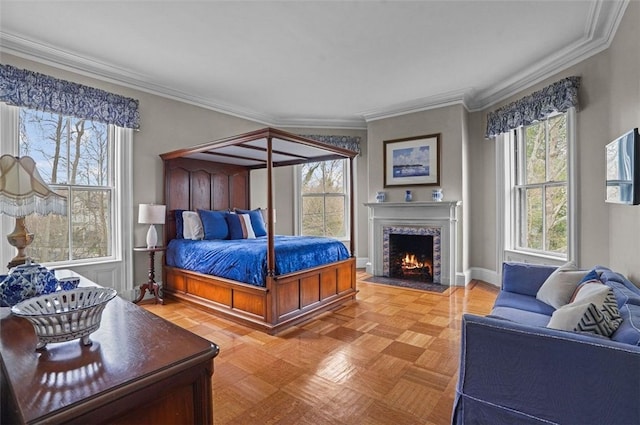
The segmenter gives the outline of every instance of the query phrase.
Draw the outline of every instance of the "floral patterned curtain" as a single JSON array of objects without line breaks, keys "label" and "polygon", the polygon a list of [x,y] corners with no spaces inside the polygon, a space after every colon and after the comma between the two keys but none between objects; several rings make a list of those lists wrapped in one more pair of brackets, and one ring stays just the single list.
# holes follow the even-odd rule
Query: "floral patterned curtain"
[{"label": "floral patterned curtain", "polygon": [[580,76],[572,76],[559,81],[532,94],[489,113],[487,117],[487,127],[485,137],[494,138],[499,134],[507,132],[520,126],[528,125],[536,121],[544,119],[553,112],[564,112],[573,107],[578,108],[578,91],[580,84]]},{"label": "floral patterned curtain", "polygon": [[29,108],[92,120],[127,128],[139,129],[139,123],[138,100],[110,93],[102,90],[55,78],[27,70],[19,69],[9,65],[0,64],[0,101],[16,106]]},{"label": "floral patterned curtain", "polygon": [[359,154],[361,153],[360,146],[361,137],[340,136],[306,135],[301,136],[316,141],[337,147],[353,151]]}]

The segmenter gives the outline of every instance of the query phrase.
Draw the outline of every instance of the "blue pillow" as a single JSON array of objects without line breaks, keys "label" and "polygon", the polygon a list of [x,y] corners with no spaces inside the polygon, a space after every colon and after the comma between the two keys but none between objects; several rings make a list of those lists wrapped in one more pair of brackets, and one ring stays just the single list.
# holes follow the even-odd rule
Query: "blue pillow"
[{"label": "blue pillow", "polygon": [[183,220],[182,213],[186,210],[179,209],[175,209],[177,210],[174,210],[176,226],[176,238],[178,239],[182,239],[184,238],[183,233]]},{"label": "blue pillow", "polygon": [[578,285],[579,285],[588,281],[595,280],[600,280],[600,277],[596,270],[597,269],[593,269],[589,271],[579,283]]},{"label": "blue pillow", "polygon": [[225,217],[228,213],[219,211],[205,210],[200,210],[199,208],[198,213],[202,222],[204,233],[204,239],[208,240],[219,239],[227,239],[229,235],[229,229]]},{"label": "blue pillow", "polygon": [[236,212],[242,214],[249,214],[253,230],[256,237],[264,236],[268,235],[265,226],[264,220],[261,212],[259,209],[251,210],[244,210],[236,209]]}]

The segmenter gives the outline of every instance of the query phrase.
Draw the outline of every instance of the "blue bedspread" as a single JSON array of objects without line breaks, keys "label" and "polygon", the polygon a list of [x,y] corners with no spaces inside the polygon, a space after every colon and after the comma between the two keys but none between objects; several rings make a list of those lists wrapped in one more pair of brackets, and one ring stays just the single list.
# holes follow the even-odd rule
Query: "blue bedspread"
[{"label": "blue bedspread", "polygon": [[[260,237],[255,239],[227,240],[207,240],[197,241],[182,239],[174,239],[169,242],[166,253],[166,263],[170,266],[226,278],[258,286],[265,286],[266,269],[267,237]],[[275,274],[280,275],[347,259],[350,255],[343,243],[335,239],[318,237],[296,236],[275,236]]]}]

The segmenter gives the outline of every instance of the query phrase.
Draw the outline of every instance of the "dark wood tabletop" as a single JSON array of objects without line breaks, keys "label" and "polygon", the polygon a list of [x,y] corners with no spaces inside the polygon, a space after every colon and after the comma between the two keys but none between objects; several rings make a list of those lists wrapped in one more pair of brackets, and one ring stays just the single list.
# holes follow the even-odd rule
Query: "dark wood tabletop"
[{"label": "dark wood tabletop", "polygon": [[[61,343],[49,343],[44,351],[35,351],[37,339],[33,327],[27,320],[12,315],[9,308],[0,308],[0,349],[3,371],[3,389],[9,389],[20,421],[26,423],[35,423],[54,420],[58,423],[84,415],[97,409],[108,411],[108,405],[115,400],[123,399],[139,390],[153,387],[153,383],[168,378],[199,364],[210,364],[209,383],[213,372],[213,359],[220,351],[216,345],[116,296],[104,309],[100,328],[91,335],[92,345],[83,347],[78,340]],[[7,394],[3,394],[3,411],[7,408],[5,404]]]}]

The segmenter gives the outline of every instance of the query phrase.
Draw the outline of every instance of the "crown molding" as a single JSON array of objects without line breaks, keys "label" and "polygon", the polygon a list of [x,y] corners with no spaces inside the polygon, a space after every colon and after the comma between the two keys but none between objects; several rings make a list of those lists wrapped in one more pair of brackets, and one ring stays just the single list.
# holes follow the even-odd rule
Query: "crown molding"
[{"label": "crown molding", "polygon": [[458,104],[462,104],[466,109],[470,94],[474,91],[471,89],[461,89],[463,90],[454,91],[395,104],[387,107],[362,112],[361,114],[367,122],[409,114]]},{"label": "crown molding", "polygon": [[589,21],[585,28],[583,37],[579,40],[536,64],[528,67],[517,74],[501,83],[487,89],[478,91],[468,104],[471,112],[477,111],[487,108],[520,92],[608,48],[612,42],[629,0],[615,1],[598,0],[592,4]]},{"label": "crown molding", "polygon": [[162,86],[149,81],[145,76],[126,69],[113,66],[88,57],[82,57],[46,44],[33,41],[0,31],[0,50],[27,59],[111,83],[212,110],[221,113],[275,127],[341,128],[362,130],[367,128],[367,122],[460,104],[471,112],[485,109],[526,89],[604,50],[609,47],[628,4],[630,0],[617,1],[597,0],[592,4],[589,19],[581,39],[532,66],[527,67],[512,77],[494,86],[480,90],[469,88],[412,100],[362,112],[350,117],[300,118],[290,117],[279,117],[233,105],[225,104]]}]

